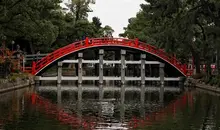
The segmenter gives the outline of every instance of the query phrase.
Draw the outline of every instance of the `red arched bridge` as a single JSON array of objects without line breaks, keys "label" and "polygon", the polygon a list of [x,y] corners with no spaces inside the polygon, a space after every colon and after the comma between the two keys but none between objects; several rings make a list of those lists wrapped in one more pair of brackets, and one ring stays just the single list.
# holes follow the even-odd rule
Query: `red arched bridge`
[{"label": "red arched bridge", "polygon": [[141,51],[148,54],[155,56],[162,61],[172,66],[173,67],[184,76],[187,76],[187,65],[180,62],[176,59],[176,57],[171,56],[162,50],[155,47],[149,44],[148,44],[138,41],[138,39],[133,39],[113,38],[91,38],[93,39],[86,38],[85,40],[76,42],[73,43],[56,50],[53,52],[49,54],[40,60],[36,62],[33,62],[32,69],[32,73],[33,75],[37,75],[42,71],[48,66],[56,62],[60,59],[73,53],[75,53],[79,51],[92,48],[105,47],[110,47],[108,46],[114,47],[118,47],[134,49],[138,51]]}]

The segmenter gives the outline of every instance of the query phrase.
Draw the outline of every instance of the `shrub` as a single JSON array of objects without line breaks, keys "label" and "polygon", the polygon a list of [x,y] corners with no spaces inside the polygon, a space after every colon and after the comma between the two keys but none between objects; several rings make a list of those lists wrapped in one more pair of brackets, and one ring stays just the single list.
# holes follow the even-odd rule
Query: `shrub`
[{"label": "shrub", "polygon": [[15,82],[17,78],[16,76],[11,76],[9,80],[12,82]]},{"label": "shrub", "polygon": [[192,75],[192,78],[197,79],[201,79],[206,76],[205,75],[204,73],[200,73],[198,74]]},{"label": "shrub", "polygon": [[205,84],[211,83],[210,82],[211,80],[212,79],[207,77],[205,78],[204,79]]}]

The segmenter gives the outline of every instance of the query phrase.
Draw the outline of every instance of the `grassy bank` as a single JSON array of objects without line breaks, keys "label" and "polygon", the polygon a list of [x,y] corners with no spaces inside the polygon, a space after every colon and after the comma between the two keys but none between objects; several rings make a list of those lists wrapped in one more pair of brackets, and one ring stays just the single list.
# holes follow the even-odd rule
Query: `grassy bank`
[{"label": "grassy bank", "polygon": [[197,75],[193,75],[192,77],[195,81],[196,80],[197,83],[201,83],[209,86],[219,87],[220,89],[220,75],[216,75],[208,76],[204,74],[195,74]]},{"label": "grassy bank", "polygon": [[20,85],[29,83],[33,82],[33,76],[31,74],[25,73],[12,73],[6,78],[0,78],[0,89],[5,89],[16,86],[20,86]]}]

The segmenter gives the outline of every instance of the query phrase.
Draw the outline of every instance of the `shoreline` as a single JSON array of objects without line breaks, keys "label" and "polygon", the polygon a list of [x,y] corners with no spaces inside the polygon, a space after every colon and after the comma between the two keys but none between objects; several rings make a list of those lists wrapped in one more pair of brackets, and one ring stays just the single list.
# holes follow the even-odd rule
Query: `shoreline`
[{"label": "shoreline", "polygon": [[197,83],[196,82],[195,87],[198,88],[205,90],[214,92],[219,93],[220,93],[220,88],[218,87],[208,85]]},{"label": "shoreline", "polygon": [[1,88],[0,90],[0,94],[5,93],[7,92],[16,90],[21,89],[27,87],[29,87],[34,84],[33,82],[29,81],[23,84],[15,85],[16,86],[13,85],[7,88]]},{"label": "shoreline", "polygon": [[0,88],[0,94],[7,92],[12,91],[19,89],[26,88],[24,87],[29,87],[35,83],[34,81],[34,77],[30,75],[20,74],[16,74],[7,79],[1,79]]},{"label": "shoreline", "polygon": [[191,78],[187,78],[186,83],[185,81],[185,86],[197,88],[208,91],[218,93],[220,94],[220,87],[216,86],[212,86],[199,81],[200,80],[198,80]]}]

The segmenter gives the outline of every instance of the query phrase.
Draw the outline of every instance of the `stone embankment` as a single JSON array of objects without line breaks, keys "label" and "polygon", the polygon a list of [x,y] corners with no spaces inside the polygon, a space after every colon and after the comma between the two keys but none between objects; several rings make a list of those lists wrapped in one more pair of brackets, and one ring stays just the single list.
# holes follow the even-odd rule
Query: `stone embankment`
[{"label": "stone embankment", "polygon": [[208,91],[217,92],[215,93],[220,93],[220,88],[218,86],[214,86],[208,85],[201,81],[202,80],[197,80],[192,78],[188,78],[185,83],[185,86],[198,88],[203,89]]},{"label": "stone embankment", "polygon": [[34,84],[34,77],[30,75],[24,74],[16,74],[11,76],[6,79],[0,79],[0,93],[1,93],[14,90],[26,87],[31,85]]}]

